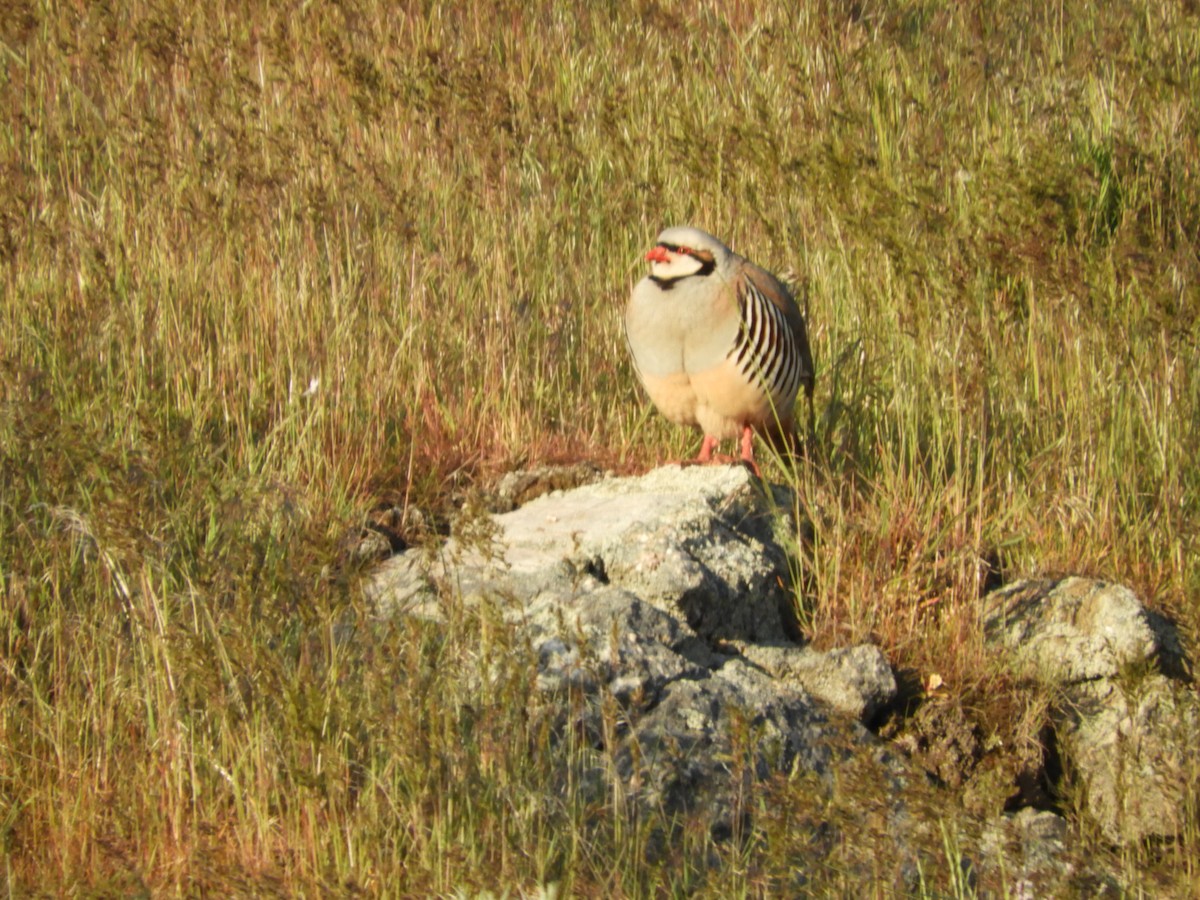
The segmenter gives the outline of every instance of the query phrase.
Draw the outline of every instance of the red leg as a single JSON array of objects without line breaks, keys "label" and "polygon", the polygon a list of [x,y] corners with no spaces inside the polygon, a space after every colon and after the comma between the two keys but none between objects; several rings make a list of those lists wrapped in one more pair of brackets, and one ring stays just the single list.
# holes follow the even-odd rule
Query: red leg
[{"label": "red leg", "polygon": [[705,435],[697,460],[702,463],[706,463],[711,461],[714,450],[718,443],[717,439],[711,436]]},{"label": "red leg", "polygon": [[742,460],[748,462],[754,463],[754,456],[752,438],[752,429],[748,426],[744,426],[741,441],[741,448]]},{"label": "red leg", "polygon": [[744,426],[741,442],[741,459],[746,462],[757,477],[761,478],[761,472],[754,458],[752,429],[748,426]]}]

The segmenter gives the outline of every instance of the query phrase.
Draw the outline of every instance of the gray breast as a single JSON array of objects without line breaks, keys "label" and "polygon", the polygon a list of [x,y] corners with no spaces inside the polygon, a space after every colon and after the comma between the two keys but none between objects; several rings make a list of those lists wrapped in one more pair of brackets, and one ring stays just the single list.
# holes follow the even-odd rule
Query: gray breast
[{"label": "gray breast", "polygon": [[626,310],[626,335],[635,364],[641,374],[660,377],[681,373],[695,374],[717,366],[726,359],[734,345],[739,323],[734,316],[726,315],[724,322],[716,313],[715,294],[720,286],[709,279],[683,279],[666,290],[648,276],[636,285]]}]

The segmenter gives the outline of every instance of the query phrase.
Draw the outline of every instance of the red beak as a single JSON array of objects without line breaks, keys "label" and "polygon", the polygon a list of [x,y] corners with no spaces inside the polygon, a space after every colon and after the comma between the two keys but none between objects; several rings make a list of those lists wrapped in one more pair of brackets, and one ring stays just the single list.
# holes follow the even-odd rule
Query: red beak
[{"label": "red beak", "polygon": [[648,261],[665,263],[670,261],[670,256],[667,250],[662,245],[656,245],[646,253],[645,258]]}]

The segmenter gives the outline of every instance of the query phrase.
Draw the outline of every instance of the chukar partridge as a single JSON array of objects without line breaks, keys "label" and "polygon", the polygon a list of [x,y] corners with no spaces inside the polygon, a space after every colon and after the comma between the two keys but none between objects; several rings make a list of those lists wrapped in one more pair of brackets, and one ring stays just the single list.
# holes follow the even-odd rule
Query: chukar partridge
[{"label": "chukar partridge", "polygon": [[755,467],[752,434],[756,430],[776,443],[795,441],[794,405],[801,386],[807,395],[811,430],[814,372],[804,319],[791,294],[774,276],[729,249],[712,235],[693,227],[679,226],[665,229],[645,257],[650,263],[650,273],[635,286],[625,312],[626,335],[638,376],[657,409],[672,422],[698,427],[705,434],[698,459],[707,463],[720,440],[741,437],[741,458]]}]

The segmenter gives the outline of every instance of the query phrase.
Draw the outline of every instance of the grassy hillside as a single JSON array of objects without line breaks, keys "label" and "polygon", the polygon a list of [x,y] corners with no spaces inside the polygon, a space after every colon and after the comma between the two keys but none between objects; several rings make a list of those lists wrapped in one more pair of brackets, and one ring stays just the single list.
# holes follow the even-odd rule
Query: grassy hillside
[{"label": "grassy hillside", "polygon": [[[529,696],[532,662],[488,614],[461,617],[439,632],[408,623],[372,626],[348,551],[368,517],[395,506],[443,523],[498,471],[524,462],[587,459],[626,470],[694,452],[698,441],[654,416],[636,387],[620,334],[620,310],[656,233],[668,223],[700,224],[804,291],[818,370],[819,459],[797,472],[776,467],[817,522],[805,608],[818,645],[873,639],[914,679],[937,673],[987,724],[1006,695],[1001,669],[982,652],[974,610],[988,578],[1070,571],[1122,580],[1194,638],[1200,633],[1200,372],[1200,11],[1191,0],[1119,4],[894,2],[634,3],[283,4],[7,1],[0,10],[0,851],[9,892],[467,892],[559,882],[565,892],[611,896],[700,888],[717,895],[776,890],[803,854],[784,825],[766,816],[759,844],[709,849],[723,862],[715,873],[693,870],[687,850],[648,861],[641,825],[581,799]],[[1196,891],[1200,878],[1185,846],[1136,850],[1118,862],[1135,884]],[[932,890],[955,887],[950,843],[927,875]],[[803,787],[782,784],[771,802],[787,806]]]}]

